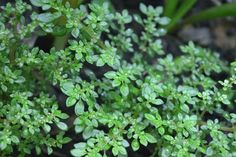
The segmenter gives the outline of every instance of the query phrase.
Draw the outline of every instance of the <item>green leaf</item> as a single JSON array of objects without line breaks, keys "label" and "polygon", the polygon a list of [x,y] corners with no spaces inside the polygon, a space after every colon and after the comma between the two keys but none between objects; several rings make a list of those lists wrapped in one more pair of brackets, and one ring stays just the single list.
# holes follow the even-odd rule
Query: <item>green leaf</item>
[{"label": "green leaf", "polygon": [[229,64],[233,67],[236,67],[236,62],[233,62]]},{"label": "green leaf", "polygon": [[170,19],[166,17],[163,17],[159,19],[158,23],[161,25],[165,25],[169,24],[171,20]]},{"label": "green leaf", "polygon": [[138,138],[140,139],[140,143],[145,146],[149,145],[148,144],[148,143],[147,139],[145,135],[142,135]]},{"label": "green leaf", "polygon": [[59,13],[52,13],[54,14],[50,13],[43,13],[39,14],[37,19],[42,22],[47,23],[49,23],[60,17],[62,15]]},{"label": "green leaf", "polygon": [[35,150],[37,155],[40,155],[41,153],[41,148],[39,146],[35,146]]},{"label": "green leaf", "polygon": [[172,136],[168,135],[164,135],[164,138],[169,141],[173,141],[174,139]]},{"label": "green leaf", "polygon": [[147,9],[146,4],[145,6],[142,2],[139,7],[140,11],[145,14],[147,13]]},{"label": "green leaf", "polygon": [[17,83],[21,83],[25,82],[25,78],[21,76],[19,76],[17,80],[14,81]]},{"label": "green leaf", "polygon": [[7,147],[7,143],[5,141],[1,141],[3,142],[0,142],[0,149],[3,150]]},{"label": "green leaf", "polygon": [[86,145],[88,145],[84,142],[79,142],[81,143],[76,143],[74,146],[75,148],[83,150],[86,149]]},{"label": "green leaf", "polygon": [[66,138],[63,138],[63,144],[69,143],[72,139],[68,137],[64,137]]},{"label": "green leaf", "polygon": [[81,60],[83,58],[83,54],[81,52],[77,52],[75,55],[75,56],[77,60]]},{"label": "green leaf", "polygon": [[116,77],[116,72],[114,71],[110,71],[104,74],[106,78],[111,79],[112,79]]},{"label": "green leaf", "polygon": [[97,61],[96,65],[100,67],[105,65],[104,61],[103,61],[100,57]]},{"label": "green leaf", "polygon": [[66,101],[66,106],[69,107],[73,106],[76,102],[76,99],[72,97],[68,97]]},{"label": "green leaf", "polygon": [[173,17],[176,11],[176,9],[179,3],[179,0],[165,0],[164,3],[165,1],[164,6],[164,16],[171,17]]},{"label": "green leaf", "polygon": [[69,115],[65,113],[60,113],[56,116],[62,119],[66,119],[69,118]]},{"label": "green leaf", "polygon": [[123,96],[127,96],[129,93],[129,89],[127,84],[123,84],[120,88],[120,91]]},{"label": "green leaf", "polygon": [[166,130],[162,127],[161,127],[157,129],[159,130],[157,131],[161,134],[159,135],[164,135],[165,131]]},{"label": "green leaf", "polygon": [[112,81],[112,87],[115,87],[120,86],[121,83],[120,80],[116,79]]},{"label": "green leaf", "polygon": [[52,154],[53,150],[51,147],[47,147],[47,149],[48,155]]},{"label": "green leaf", "polygon": [[129,147],[129,142],[127,140],[123,140],[122,143],[123,146],[125,147]]},{"label": "green leaf", "polygon": [[34,6],[41,7],[43,4],[44,6],[44,0],[30,0],[30,1]]},{"label": "green leaf", "polygon": [[8,87],[2,84],[1,87],[4,92],[6,92],[8,88],[6,88]]},{"label": "green leaf", "polygon": [[189,108],[188,105],[184,104],[182,105],[181,106],[181,110],[187,113],[189,112]]},{"label": "green leaf", "polygon": [[76,125],[75,128],[75,132],[77,133],[81,133],[84,129],[84,127],[82,126]]},{"label": "green leaf", "polygon": [[55,124],[59,127],[57,128],[59,128],[64,131],[66,131],[68,129],[67,125],[63,122],[59,122]]},{"label": "green leaf", "polygon": [[140,144],[139,143],[136,139],[132,141],[131,146],[134,151],[136,151],[140,148]]},{"label": "green leaf", "polygon": [[44,124],[43,128],[46,133],[50,132],[51,131],[51,127],[47,124]]},{"label": "green leaf", "polygon": [[118,149],[120,154],[125,155],[127,155],[127,152],[125,148],[121,146],[119,146]]},{"label": "green leaf", "polygon": [[79,157],[81,157],[85,155],[86,153],[87,152],[83,149],[75,148],[77,149],[72,149],[71,152],[72,156]]},{"label": "green leaf", "polygon": [[80,32],[79,28],[74,28],[71,33],[74,38],[77,38],[78,37]]},{"label": "green leaf", "polygon": [[20,141],[18,137],[13,135],[12,137],[11,135],[11,140],[12,142],[17,144],[17,143],[21,142]]},{"label": "green leaf", "polygon": [[145,84],[143,88],[142,89],[142,96],[146,99],[148,100],[150,96],[154,91],[152,89],[149,85]]},{"label": "green leaf", "polygon": [[112,148],[112,152],[114,156],[117,156],[119,153],[119,147],[117,146],[115,146]]},{"label": "green leaf", "polygon": [[84,113],[84,105],[82,101],[78,101],[80,102],[76,103],[75,107],[75,111],[76,115],[80,115]]},{"label": "green leaf", "polygon": [[163,100],[159,99],[155,99],[155,100],[151,102],[156,105],[160,105],[164,103]]},{"label": "green leaf", "polygon": [[148,142],[151,143],[156,143],[157,141],[155,137],[148,133],[146,133],[145,136]]},{"label": "green leaf", "polygon": [[213,155],[213,149],[210,147],[208,147],[206,151],[206,155],[211,156]]},{"label": "green leaf", "polygon": [[146,113],[145,116],[145,118],[149,120],[153,123],[157,122],[156,121],[156,119],[153,115],[149,114]]},{"label": "green leaf", "polygon": [[91,137],[93,133],[93,127],[89,126],[85,128],[83,132],[83,134],[82,134],[84,139],[87,139]]},{"label": "green leaf", "polygon": [[51,6],[47,4],[42,6],[42,10],[47,10],[51,8]]},{"label": "green leaf", "polygon": [[61,85],[64,91],[65,90],[70,90],[74,88],[74,84],[71,82],[67,81],[67,82],[62,83],[62,85]]},{"label": "green leaf", "polygon": [[28,129],[31,134],[33,135],[35,132],[34,128],[32,127],[31,127]]},{"label": "green leaf", "polygon": [[134,20],[140,24],[143,24],[143,18],[142,20],[141,16],[138,15],[134,15]]},{"label": "green leaf", "polygon": [[210,20],[223,17],[232,16],[236,16],[236,3],[234,2],[230,3],[228,3],[222,4],[218,6],[211,7],[207,9],[201,11],[193,15],[188,17],[185,21],[185,23],[192,23],[202,21]]},{"label": "green leaf", "polygon": [[171,22],[166,26],[168,27],[166,27],[168,31],[172,30],[179,21],[193,6],[197,1],[198,0],[183,0],[180,6],[176,12],[175,13],[172,19],[171,18]]}]

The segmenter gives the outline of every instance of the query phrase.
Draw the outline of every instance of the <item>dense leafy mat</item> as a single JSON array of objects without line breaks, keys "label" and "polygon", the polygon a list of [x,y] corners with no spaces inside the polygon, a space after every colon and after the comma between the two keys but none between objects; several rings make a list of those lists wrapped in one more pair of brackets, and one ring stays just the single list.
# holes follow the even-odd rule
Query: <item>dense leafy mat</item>
[{"label": "dense leafy mat", "polygon": [[[173,56],[170,52],[164,52],[160,37],[166,34],[163,26],[169,23],[170,19],[161,16],[163,7],[153,7],[140,4],[140,15],[130,15],[126,9],[120,13],[114,11],[108,4],[100,5],[93,3],[76,7],[68,2],[64,3],[59,0],[31,0],[31,5],[20,0],[16,0],[15,4],[8,4],[1,7],[0,26],[0,128],[0,156],[10,156],[17,152],[21,157],[34,152],[38,154],[45,153],[52,154],[55,147],[61,148],[63,144],[73,141],[64,134],[68,129],[74,129],[77,135],[76,141],[82,141],[75,144],[70,153],[74,156],[100,157],[105,156],[127,156],[130,152],[139,150],[141,146],[149,148],[153,155],[166,157],[171,156],[187,157],[192,156],[220,156],[225,157],[236,156],[236,135],[235,92],[233,88],[236,82],[235,75],[236,63],[229,63],[219,58],[218,54],[206,49],[201,48],[190,42],[186,45],[180,46],[181,54]],[[49,33],[57,38],[70,37],[67,43],[56,43],[50,51],[46,52],[30,44],[29,40]],[[63,104],[59,104],[52,87],[60,87],[61,91],[67,96],[66,106],[74,109],[74,113],[66,114],[63,108]],[[64,121],[76,116],[73,124]],[[139,26],[139,30],[131,28],[134,23]]]}]

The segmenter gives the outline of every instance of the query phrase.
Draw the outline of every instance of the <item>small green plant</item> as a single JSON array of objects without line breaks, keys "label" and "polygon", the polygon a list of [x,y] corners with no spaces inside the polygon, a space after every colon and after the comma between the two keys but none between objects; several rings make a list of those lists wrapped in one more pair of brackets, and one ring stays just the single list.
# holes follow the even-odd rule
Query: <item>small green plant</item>
[{"label": "small green plant", "polygon": [[[218,54],[194,45],[192,42],[180,47],[182,54],[174,56],[170,53],[164,52],[160,38],[167,32],[162,28],[169,23],[170,19],[161,16],[163,11],[162,7],[153,7],[140,4],[141,15],[131,15],[126,11],[110,13],[108,2],[101,5],[94,3],[72,7],[72,1],[52,0],[31,0],[31,5],[19,0],[13,4],[9,3],[1,7],[0,26],[0,98],[0,156],[11,156],[18,152],[20,157],[35,152],[39,155],[46,152],[49,154],[53,153],[53,149],[71,141],[64,133],[68,130],[74,129],[76,134],[74,147],[71,151],[72,156],[79,157],[132,156],[132,153],[142,148],[148,148],[153,156],[176,156],[180,157],[209,156],[236,156],[236,116],[234,108],[236,75],[235,74],[236,63],[230,64],[220,59]],[[50,34],[56,37],[66,35],[70,40],[64,40],[63,46],[56,45],[47,53],[26,41],[32,38],[32,34],[38,36],[46,34]],[[74,109],[74,113],[66,114],[63,108],[63,104],[58,103],[53,86],[59,87],[66,96],[66,106]],[[131,22],[142,26],[141,33],[129,27]],[[76,117],[73,124],[63,120]],[[219,74],[226,74],[228,78],[222,80]],[[35,12],[40,9],[43,12]]]}]

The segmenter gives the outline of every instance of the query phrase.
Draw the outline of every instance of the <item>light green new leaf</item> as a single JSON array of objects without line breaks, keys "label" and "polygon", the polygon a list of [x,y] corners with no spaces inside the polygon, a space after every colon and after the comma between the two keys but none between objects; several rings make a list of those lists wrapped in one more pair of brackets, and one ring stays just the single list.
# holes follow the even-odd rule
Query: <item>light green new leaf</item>
[{"label": "light green new leaf", "polygon": [[127,84],[123,84],[120,88],[120,91],[123,96],[127,96],[129,93],[129,89]]}]

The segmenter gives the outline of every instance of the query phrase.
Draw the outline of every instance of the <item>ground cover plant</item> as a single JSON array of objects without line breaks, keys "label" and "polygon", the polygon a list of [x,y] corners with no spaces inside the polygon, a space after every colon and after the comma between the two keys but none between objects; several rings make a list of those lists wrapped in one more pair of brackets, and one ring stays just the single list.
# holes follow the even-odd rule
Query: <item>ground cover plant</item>
[{"label": "ground cover plant", "polygon": [[[131,14],[126,10],[119,12],[114,11],[108,2],[100,4],[96,3],[82,4],[78,1],[46,0],[32,0],[28,2],[17,0],[13,3],[8,3],[0,8],[0,103],[0,156],[7,156],[56,156],[94,157],[117,156],[137,156],[142,150],[153,157],[158,156],[164,157],[173,156],[183,157],[208,156],[231,157],[236,156],[236,121],[235,106],[236,62],[229,62],[221,58],[219,54],[206,48],[202,48],[190,41],[180,46],[178,54],[164,51],[161,37],[166,33],[165,27],[172,20],[163,16],[163,8],[144,5],[140,3],[140,12],[136,14]],[[45,36],[46,34],[54,37],[54,43],[49,50],[39,49],[34,41],[35,37]],[[63,147],[68,143],[74,146],[68,150]],[[138,26],[137,30],[133,28],[133,24]]]}]

